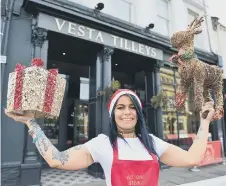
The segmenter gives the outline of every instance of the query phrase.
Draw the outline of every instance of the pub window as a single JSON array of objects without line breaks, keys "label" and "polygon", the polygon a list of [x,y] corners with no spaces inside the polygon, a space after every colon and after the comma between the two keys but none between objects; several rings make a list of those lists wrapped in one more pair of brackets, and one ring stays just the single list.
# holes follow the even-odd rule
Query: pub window
[{"label": "pub window", "polygon": [[134,21],[132,19],[133,12],[135,7],[134,7],[132,2],[130,1],[132,0],[118,0],[118,6],[117,6],[119,9],[118,8],[116,12],[117,18],[130,22]]},{"label": "pub window", "polygon": [[177,70],[168,68],[161,68],[160,71],[160,76],[163,78],[161,79],[170,80],[171,83],[166,83],[162,82],[161,87],[165,92],[168,98],[168,101],[167,106],[168,104],[167,110],[163,109],[161,110],[163,111],[162,118],[164,128],[163,129],[163,134],[164,140],[170,143],[181,146],[186,145],[188,146],[191,145],[192,141],[197,133],[198,127],[197,123],[199,123],[199,114],[194,111],[194,97],[192,88],[190,88],[188,93],[187,95],[187,99],[185,103],[185,108],[181,110],[176,110],[175,105],[175,94],[177,86],[175,86],[176,82],[178,83],[180,80]]},{"label": "pub window", "polygon": [[170,21],[169,16],[170,18],[169,13],[169,1],[167,0],[158,0],[156,1],[157,3],[157,21],[155,21],[159,24],[156,24],[153,30],[156,32],[165,36],[169,36],[169,23]]},{"label": "pub window", "polygon": [[[200,34],[196,35],[195,36],[194,43],[195,47],[202,48],[204,47],[204,41],[203,43],[204,39],[204,29]],[[197,17],[199,17],[199,14],[189,9],[188,10],[188,25]]]}]

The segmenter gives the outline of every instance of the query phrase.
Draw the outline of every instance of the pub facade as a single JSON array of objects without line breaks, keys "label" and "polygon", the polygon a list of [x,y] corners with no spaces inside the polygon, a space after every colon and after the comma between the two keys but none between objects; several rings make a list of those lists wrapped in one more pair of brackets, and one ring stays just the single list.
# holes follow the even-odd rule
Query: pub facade
[{"label": "pub facade", "polygon": [[[179,114],[172,106],[178,79],[177,69],[173,69],[167,58],[178,51],[170,46],[169,38],[143,27],[118,19],[113,16],[103,13],[97,8],[92,9],[72,2],[60,0],[55,1],[49,0],[18,0],[12,7],[10,23],[10,28],[7,33],[9,37],[4,38],[3,42],[8,42],[7,51],[7,62],[4,66],[2,88],[2,105],[6,105],[8,74],[14,70],[16,63],[21,63],[29,67],[32,58],[42,58],[47,69],[58,68],[60,73],[67,81],[66,89],[60,116],[57,120],[49,119],[39,119],[38,121],[45,134],[60,151],[65,150],[75,145],[84,143],[101,133],[108,134],[109,127],[107,105],[109,95],[101,94],[113,79],[118,80],[122,88],[128,88],[134,90],[140,98],[143,104],[148,127],[151,133],[169,142],[187,149],[191,143],[186,139],[197,131],[198,117],[192,111],[192,94],[187,103],[187,111]],[[48,167],[44,160],[39,156],[30,136],[28,135],[26,126],[15,122],[5,116],[2,109],[1,125],[2,129],[2,164],[3,182],[13,185],[40,185],[41,170]],[[166,91],[169,98],[168,109],[153,108],[150,100],[162,90]],[[208,52],[196,50],[197,57],[207,63],[218,65],[218,57]],[[88,172],[95,176],[102,177],[102,169],[96,164],[89,167]],[[218,138],[220,123],[212,126],[211,133],[213,140]],[[6,174],[10,170],[12,174]]]}]

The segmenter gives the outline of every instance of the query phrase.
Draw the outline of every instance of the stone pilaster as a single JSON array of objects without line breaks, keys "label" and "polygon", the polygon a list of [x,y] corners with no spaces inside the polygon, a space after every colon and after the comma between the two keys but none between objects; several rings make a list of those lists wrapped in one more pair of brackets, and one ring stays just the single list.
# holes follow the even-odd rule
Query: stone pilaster
[{"label": "stone pilaster", "polygon": [[[103,61],[102,82],[102,86],[104,90],[111,82],[112,80],[112,62],[111,57],[114,51],[114,49],[110,47],[104,47],[103,52]],[[102,99],[102,132],[106,134],[108,134],[109,128],[109,115],[107,107],[107,103],[108,97],[104,97],[106,98]],[[108,96],[110,95],[105,95]]]},{"label": "stone pilaster", "polygon": [[[41,176],[41,165],[39,161],[39,157],[35,144],[32,143],[32,139],[28,134],[28,132],[26,128],[25,135],[25,145],[26,143],[25,150],[25,154],[23,162],[21,165],[21,185],[29,185],[40,186]],[[32,23],[32,28],[31,26],[32,31],[31,42],[33,47],[32,58],[41,58],[42,50],[43,43],[46,41],[47,35],[47,30],[42,28],[37,27],[37,20],[33,18]],[[41,119],[37,121],[42,128],[44,122],[44,121],[45,120]],[[48,59],[44,59],[46,63],[46,61]]]},{"label": "stone pilaster", "polygon": [[38,20],[34,19],[32,21],[32,43],[34,48],[33,53],[33,57],[41,57],[41,49],[43,45],[44,41],[46,41],[47,35],[47,30],[43,28],[38,27],[37,25],[37,21]]}]

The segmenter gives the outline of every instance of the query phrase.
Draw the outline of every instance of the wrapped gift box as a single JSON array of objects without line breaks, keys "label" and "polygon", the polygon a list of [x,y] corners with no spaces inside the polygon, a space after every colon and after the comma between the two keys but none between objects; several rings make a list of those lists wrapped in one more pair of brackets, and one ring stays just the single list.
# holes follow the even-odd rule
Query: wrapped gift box
[{"label": "wrapped gift box", "polygon": [[14,113],[21,114],[33,114],[35,118],[45,118],[43,117],[51,118],[55,118],[59,116],[60,111],[64,95],[65,90],[66,80],[59,76],[57,69],[45,70],[43,67],[44,63],[40,58],[36,58],[32,60],[32,67],[26,67],[20,64],[16,65],[15,71],[9,74],[8,86],[7,103],[7,110]]}]

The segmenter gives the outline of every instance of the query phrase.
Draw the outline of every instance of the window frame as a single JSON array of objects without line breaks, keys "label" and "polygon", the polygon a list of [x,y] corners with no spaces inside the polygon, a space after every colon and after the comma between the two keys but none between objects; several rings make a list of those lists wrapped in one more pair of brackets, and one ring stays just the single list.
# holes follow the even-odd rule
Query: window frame
[{"label": "window frame", "polygon": [[[170,23],[171,19],[171,11],[170,7],[171,7],[170,5],[170,1],[168,0],[161,0],[162,1],[166,2],[167,4],[167,9],[168,13],[167,11],[167,17],[165,17],[161,15],[159,15],[158,8],[158,6],[156,2],[157,10],[157,17],[162,19],[166,20],[167,24],[167,28],[168,32],[166,36],[165,34],[165,36],[169,37],[171,33],[171,27]],[[158,0],[155,2],[159,1],[161,1],[159,0]]]},{"label": "window frame", "polygon": [[[131,23],[135,22],[134,21],[135,9],[135,7],[132,1],[130,0],[119,0],[126,3],[127,3],[129,7],[129,18],[128,22]],[[128,20],[123,20],[126,21]]]},{"label": "window frame", "polygon": [[[204,40],[204,28],[201,34],[195,35],[194,43],[194,47],[197,48],[201,48],[199,49],[205,48],[205,47],[202,41]],[[189,17],[194,17],[193,19],[196,17],[194,16],[198,16],[199,18],[199,13],[198,13],[190,8],[188,6],[187,9],[187,22],[189,25],[191,20],[189,20]]]}]

